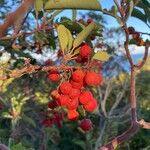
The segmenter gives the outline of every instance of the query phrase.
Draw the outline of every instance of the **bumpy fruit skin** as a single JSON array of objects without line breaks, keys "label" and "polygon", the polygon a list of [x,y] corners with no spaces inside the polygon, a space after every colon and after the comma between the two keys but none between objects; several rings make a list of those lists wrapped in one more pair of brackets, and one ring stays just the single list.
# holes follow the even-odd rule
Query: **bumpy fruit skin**
[{"label": "bumpy fruit skin", "polygon": [[69,110],[73,110],[77,109],[77,108],[79,104],[78,98],[73,98],[75,99],[69,99],[69,101],[67,101],[66,105]]},{"label": "bumpy fruit skin", "polygon": [[57,99],[58,99],[60,95],[58,91],[59,90],[53,90],[50,94],[52,98]]},{"label": "bumpy fruit skin", "polygon": [[87,73],[85,77],[85,83],[90,86],[97,86],[101,84],[103,79],[101,74],[98,74],[94,72],[87,72]]},{"label": "bumpy fruit skin", "polygon": [[60,75],[59,75],[58,71],[53,70],[55,71],[50,71],[48,77],[51,81],[55,82],[59,80],[60,79]]},{"label": "bumpy fruit skin", "polygon": [[67,102],[71,100],[70,99],[68,95],[65,95],[61,94],[58,99],[58,102],[60,106],[66,106]]},{"label": "bumpy fruit skin", "polygon": [[88,112],[92,112],[96,110],[97,106],[97,102],[96,99],[93,98],[93,99],[89,101],[85,106],[84,104],[84,109]]},{"label": "bumpy fruit skin", "polygon": [[74,121],[78,119],[79,115],[79,113],[75,110],[69,110],[68,113],[68,119],[72,121]]},{"label": "bumpy fruit skin", "polygon": [[69,97],[72,98],[78,98],[80,95],[80,90],[78,89],[72,88],[71,92],[69,93]]},{"label": "bumpy fruit skin", "polygon": [[88,103],[92,98],[93,100],[93,96],[91,92],[89,91],[84,91],[80,94],[79,98],[79,102],[84,105]]},{"label": "bumpy fruit skin", "polygon": [[72,80],[70,82],[73,88],[77,89],[81,89],[83,86],[83,82],[76,82]]},{"label": "bumpy fruit skin", "polygon": [[90,119],[85,119],[81,120],[81,121],[79,125],[80,128],[86,132],[91,130],[92,129],[92,125],[93,125]]},{"label": "bumpy fruit skin", "polygon": [[81,70],[77,70],[73,72],[72,75],[72,80],[76,82],[82,82],[85,75],[85,73]]},{"label": "bumpy fruit skin", "polygon": [[91,55],[92,51],[92,50],[90,46],[86,44],[82,44],[80,48],[80,52],[79,53],[82,58],[87,58]]},{"label": "bumpy fruit skin", "polygon": [[69,94],[72,89],[72,85],[68,82],[65,82],[61,83],[60,87],[59,87],[62,94],[66,95]]}]

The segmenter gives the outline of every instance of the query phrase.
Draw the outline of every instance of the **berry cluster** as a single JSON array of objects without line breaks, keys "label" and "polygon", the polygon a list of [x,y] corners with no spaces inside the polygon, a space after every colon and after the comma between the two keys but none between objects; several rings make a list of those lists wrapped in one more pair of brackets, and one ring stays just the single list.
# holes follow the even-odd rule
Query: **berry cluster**
[{"label": "berry cluster", "polygon": [[[58,89],[57,90],[53,90],[50,95],[54,99],[48,103],[48,107],[53,110],[56,108],[63,108],[67,114],[67,116],[68,120],[73,121],[78,119],[79,117],[79,108],[81,108],[85,111],[90,113],[95,111],[97,107],[97,101],[94,97],[92,93],[88,90],[85,88],[88,86],[97,86],[101,85],[103,79],[101,74],[98,74],[93,71],[76,70],[72,72],[71,77],[67,80],[69,81],[64,81],[60,84]],[[84,131],[88,131],[91,128],[92,124],[88,119],[83,119],[80,123],[80,129],[81,127]],[[49,73],[49,79],[53,80],[51,81],[56,81],[60,78],[58,78],[59,73],[57,71],[53,71]],[[53,118],[49,121],[52,122]]]},{"label": "berry cluster", "polygon": [[132,27],[128,27],[128,31],[130,35],[132,35],[133,40],[135,41],[138,46],[144,46],[145,43],[141,37],[139,32],[135,31],[136,30]]}]

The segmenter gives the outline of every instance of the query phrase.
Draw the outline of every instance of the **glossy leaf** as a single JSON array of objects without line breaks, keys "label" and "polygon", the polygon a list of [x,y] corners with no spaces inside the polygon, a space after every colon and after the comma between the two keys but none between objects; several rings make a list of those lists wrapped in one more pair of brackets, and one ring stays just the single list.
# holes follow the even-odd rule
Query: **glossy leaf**
[{"label": "glossy leaf", "polygon": [[73,38],[71,33],[66,27],[66,31],[68,35],[68,49],[69,51],[72,47],[73,43]]},{"label": "glossy leaf", "polygon": [[51,17],[48,21],[49,22],[50,22],[59,14],[64,10],[58,10],[54,11],[54,12]]},{"label": "glossy leaf", "polygon": [[35,9],[37,12],[42,10],[43,6],[43,0],[35,0]]},{"label": "glossy leaf", "polygon": [[60,44],[62,51],[64,52],[66,49],[69,41],[68,40],[68,34],[66,30],[66,27],[64,25],[60,25],[57,27],[57,31]]},{"label": "glossy leaf", "polygon": [[62,50],[65,54],[66,51],[67,53],[69,49],[70,50],[72,47],[73,42],[73,38],[71,32],[63,25],[59,25],[57,28],[58,36]]},{"label": "glossy leaf", "polygon": [[102,61],[106,61],[110,58],[109,57],[108,53],[103,51],[100,51],[96,53],[93,57],[93,59],[99,60]]},{"label": "glossy leaf", "polygon": [[50,0],[46,3],[45,8],[46,9],[51,9],[49,10],[54,9],[83,9],[92,10],[90,9],[97,10],[101,10],[101,6],[99,2],[97,1],[99,0],[60,0],[58,1]]},{"label": "glossy leaf", "polygon": [[144,14],[139,10],[136,8],[135,7],[132,13],[132,17],[133,16],[137,18],[146,23],[147,19],[146,21],[146,18],[145,14]]},{"label": "glossy leaf", "polygon": [[97,25],[93,22],[91,23],[80,32],[75,39],[73,45],[74,48],[79,46],[89,35],[95,27]]}]

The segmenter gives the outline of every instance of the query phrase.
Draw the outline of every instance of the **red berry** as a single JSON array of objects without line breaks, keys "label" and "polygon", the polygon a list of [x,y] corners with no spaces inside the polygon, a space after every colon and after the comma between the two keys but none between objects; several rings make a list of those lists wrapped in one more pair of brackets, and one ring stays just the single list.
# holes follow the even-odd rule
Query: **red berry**
[{"label": "red berry", "polygon": [[80,55],[82,58],[86,58],[90,56],[92,52],[92,50],[90,46],[86,44],[82,44],[84,45],[81,45],[80,50]]},{"label": "red berry", "polygon": [[58,99],[58,104],[59,102],[60,106],[66,106],[67,102],[71,100],[70,99],[68,95],[65,95],[61,94]]},{"label": "red berry", "polygon": [[57,99],[58,99],[58,98],[60,95],[58,91],[59,90],[53,90],[50,94],[52,98]]},{"label": "red berry", "polygon": [[89,25],[92,21],[93,23],[93,19],[89,18],[87,21],[87,22]]},{"label": "red berry", "polygon": [[85,83],[90,86],[97,86],[101,84],[103,79],[101,74],[98,74],[94,72],[88,72],[85,76]]},{"label": "red berry", "polygon": [[54,70],[55,71],[50,71],[48,77],[51,81],[55,81],[54,82],[59,80],[60,79],[60,75],[59,75],[58,71]]},{"label": "red berry", "polygon": [[80,95],[80,90],[78,89],[72,88],[71,92],[69,93],[69,97],[72,98],[78,98]]},{"label": "red berry", "polygon": [[81,120],[81,121],[79,125],[80,128],[86,132],[86,131],[90,131],[92,128],[92,123],[90,119],[85,119]]},{"label": "red berry", "polygon": [[76,82],[82,82],[85,75],[85,73],[81,70],[77,70],[73,72],[72,75],[72,80]]},{"label": "red berry", "polygon": [[79,101],[80,103],[85,105],[86,104],[92,99],[93,99],[93,96],[91,92],[89,91],[84,91],[80,94],[79,99]]},{"label": "red berry", "polygon": [[81,89],[83,85],[83,82],[75,82],[71,80],[70,82],[73,88],[77,89]]},{"label": "red berry", "polygon": [[89,101],[85,106],[84,104],[84,109],[88,112],[93,112],[97,107],[97,103],[96,99],[93,98],[93,99]]},{"label": "red berry", "polygon": [[72,89],[72,85],[68,82],[63,82],[62,84],[61,82],[60,88],[60,92],[61,90],[62,94],[66,95],[69,94]]},{"label": "red berry", "polygon": [[78,98],[72,98],[74,99],[69,99],[69,101],[67,101],[66,105],[69,110],[73,110],[77,109],[78,105],[79,105]]},{"label": "red berry", "polygon": [[68,119],[72,121],[77,120],[79,116],[79,113],[75,110],[69,110],[68,113]]},{"label": "red berry", "polygon": [[55,109],[58,105],[56,101],[54,100],[52,101],[51,101],[48,103],[48,107],[51,109]]}]

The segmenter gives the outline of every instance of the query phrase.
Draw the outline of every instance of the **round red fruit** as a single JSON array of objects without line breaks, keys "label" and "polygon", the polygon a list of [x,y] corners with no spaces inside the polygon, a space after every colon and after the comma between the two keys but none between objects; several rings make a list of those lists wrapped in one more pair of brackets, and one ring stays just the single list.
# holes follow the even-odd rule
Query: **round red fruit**
[{"label": "round red fruit", "polygon": [[79,98],[79,102],[84,105],[88,103],[92,98],[93,100],[93,96],[91,92],[89,91],[84,91],[80,94]]},{"label": "round red fruit", "polygon": [[58,102],[60,106],[66,106],[67,102],[71,100],[70,99],[68,95],[65,95],[61,94],[58,99]]},{"label": "round red fruit", "polygon": [[78,98],[80,95],[80,90],[78,89],[72,88],[71,92],[69,93],[69,97],[72,98]]},{"label": "round red fruit", "polygon": [[75,110],[69,110],[68,113],[68,119],[72,121],[77,120],[79,116],[79,113]]},{"label": "round red fruit", "polygon": [[72,75],[72,80],[76,82],[82,82],[85,75],[85,72],[81,70],[77,70],[73,72]]},{"label": "round red fruit", "polygon": [[56,101],[54,100],[53,100],[48,103],[48,107],[51,109],[55,109],[58,105]]},{"label": "round red fruit", "polygon": [[80,55],[82,58],[86,58],[90,56],[92,52],[92,50],[90,46],[86,44],[83,44],[80,48]]},{"label": "round red fruit", "polygon": [[63,92],[61,93],[65,95],[69,94],[72,89],[72,85],[68,82],[65,82],[61,83],[60,87],[59,87],[61,92]]},{"label": "round red fruit", "polygon": [[59,80],[60,79],[60,75],[59,75],[58,71],[53,70],[55,71],[50,71],[48,77],[50,80],[55,82]]},{"label": "round red fruit", "polygon": [[93,125],[90,119],[85,119],[81,120],[81,121],[79,125],[80,128],[86,132],[91,130],[92,129],[92,125]]},{"label": "round red fruit", "polygon": [[70,82],[73,88],[77,89],[81,89],[83,86],[83,82],[76,82],[72,80]]},{"label": "round red fruit", "polygon": [[85,77],[85,83],[90,86],[97,86],[101,84],[103,79],[101,74],[98,74],[94,72],[87,72],[87,73]]},{"label": "round red fruit", "polygon": [[73,110],[77,109],[77,108],[79,104],[78,98],[72,98],[74,99],[69,99],[69,101],[67,101],[66,105],[69,110]]},{"label": "round red fruit", "polygon": [[58,99],[58,98],[60,95],[58,91],[59,90],[53,90],[50,94],[52,98],[57,99]]},{"label": "round red fruit", "polygon": [[85,106],[84,104],[84,109],[88,112],[94,112],[95,111],[97,107],[97,103],[96,99],[93,98],[93,99],[89,101]]}]

